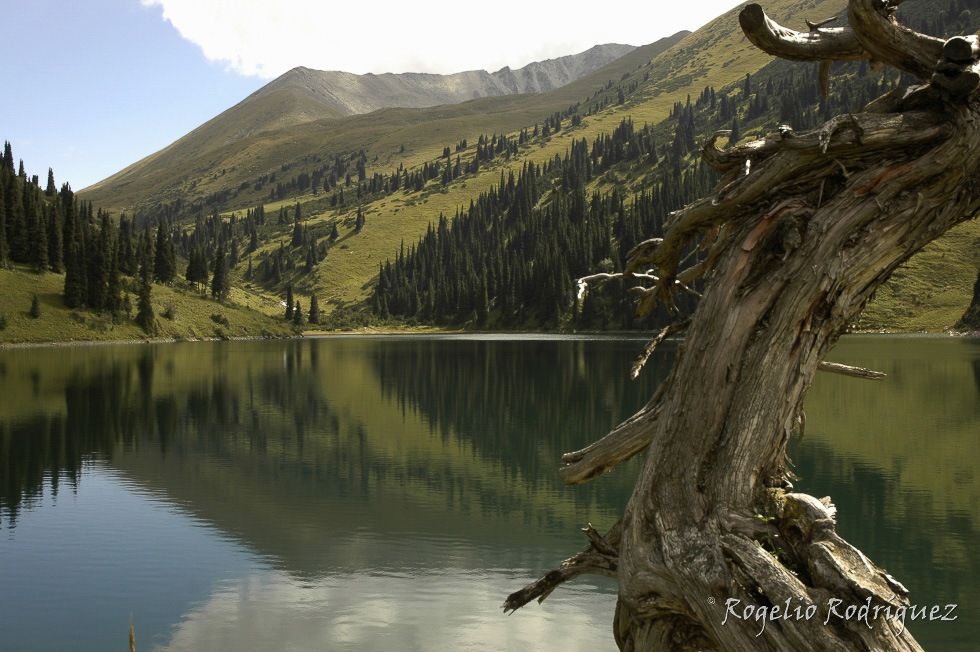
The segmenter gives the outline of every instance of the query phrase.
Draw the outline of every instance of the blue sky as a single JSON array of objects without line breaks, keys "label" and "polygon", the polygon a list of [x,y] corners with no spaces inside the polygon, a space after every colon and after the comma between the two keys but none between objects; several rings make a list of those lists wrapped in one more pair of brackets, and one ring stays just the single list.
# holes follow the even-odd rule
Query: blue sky
[{"label": "blue sky", "polygon": [[[315,0],[0,0],[0,49],[5,63],[0,68],[0,139],[11,141],[15,159],[23,159],[27,173],[46,180],[48,167],[53,168],[57,185],[67,181],[78,191],[163,148],[245,97],[294,66],[362,73],[419,71],[445,73],[481,68],[492,70],[581,51],[598,43],[616,42],[643,45],[683,29],[694,29],[737,4],[734,0],[708,0],[675,10],[677,3],[657,8],[628,0],[604,0],[610,20],[601,25],[579,19],[565,4],[535,0],[496,0],[492,15],[467,15],[471,2],[432,0],[423,4],[407,2],[333,3]],[[522,25],[513,23],[513,16],[525,17]],[[639,12],[648,12],[652,18],[640,20]]]}]

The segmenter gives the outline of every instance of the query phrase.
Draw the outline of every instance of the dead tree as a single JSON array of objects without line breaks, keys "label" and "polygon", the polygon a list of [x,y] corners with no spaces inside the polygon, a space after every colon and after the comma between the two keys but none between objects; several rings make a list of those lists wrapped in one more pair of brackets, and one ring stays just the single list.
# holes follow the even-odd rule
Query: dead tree
[{"label": "dead tree", "polygon": [[[928,243],[980,209],[980,48],[975,36],[938,40],[898,25],[892,14],[901,0],[849,0],[847,27],[828,28],[812,22],[804,33],[774,24],[757,4],[744,7],[739,21],[749,40],[770,54],[798,61],[870,60],[873,67],[886,63],[919,79],[922,84],[886,93],[859,112],[836,117],[817,129],[800,133],[784,126],[778,134],[741,146],[719,150],[716,133],[703,148],[703,160],[724,175],[713,194],[671,215],[664,238],[644,242],[630,252],[624,278],[641,278],[639,313],[647,312],[657,301],[672,307],[674,292],[689,290],[693,279],[704,278],[704,292],[694,313],[655,337],[637,364],[670,332],[687,331],[670,375],[643,409],[591,446],[563,456],[562,478],[569,483],[588,482],[646,448],[646,461],[623,517],[605,536],[588,527],[589,547],[538,581],[506,598],[504,610],[514,610],[583,572],[618,577],[619,587],[613,634],[622,650],[920,650],[898,616],[908,603],[906,588],[836,534],[831,502],[793,492],[784,448],[802,416],[803,396],[836,341],[888,275]],[[685,268],[683,259],[696,246],[704,253],[701,262]]]}]

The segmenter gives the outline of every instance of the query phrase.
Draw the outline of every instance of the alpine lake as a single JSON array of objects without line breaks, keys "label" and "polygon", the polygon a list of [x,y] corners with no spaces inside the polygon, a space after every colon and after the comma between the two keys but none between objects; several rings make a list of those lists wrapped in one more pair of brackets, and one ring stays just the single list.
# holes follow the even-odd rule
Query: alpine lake
[{"label": "alpine lake", "polygon": [[[557,474],[561,455],[592,443],[644,404],[670,369],[676,345],[664,344],[635,382],[628,379],[630,365],[645,341],[640,336],[315,336],[299,340],[79,346],[0,350],[0,650],[127,650],[131,618],[138,650],[612,650],[616,581],[584,577],[507,617],[500,608],[506,595],[547,572],[588,543],[579,530],[590,522],[602,532],[619,517],[630,495],[643,455],[585,486],[564,486]],[[843,338],[829,359],[887,372],[883,383],[820,373],[806,399],[806,434],[789,448],[798,490],[834,499],[841,535],[909,588],[915,606],[956,605],[946,619],[908,618],[906,623],[926,650],[976,650],[980,627],[980,341],[945,337],[856,335]]]}]

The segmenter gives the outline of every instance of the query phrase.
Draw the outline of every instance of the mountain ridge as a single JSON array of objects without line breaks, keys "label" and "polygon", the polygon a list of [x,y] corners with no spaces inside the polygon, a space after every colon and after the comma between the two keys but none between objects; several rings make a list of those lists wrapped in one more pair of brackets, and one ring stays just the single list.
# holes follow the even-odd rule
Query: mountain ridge
[{"label": "mountain ridge", "polygon": [[[99,205],[114,210],[129,211],[201,192],[226,168],[231,176],[220,179],[233,188],[263,171],[269,172],[278,167],[272,160],[288,161],[308,151],[311,136],[326,150],[344,151],[362,148],[392,132],[391,112],[398,112],[398,121],[405,119],[405,112],[422,112],[409,118],[408,122],[423,123],[446,112],[462,116],[506,113],[523,102],[513,98],[536,97],[520,117],[498,115],[491,129],[516,130],[576,101],[598,84],[635,68],[640,57],[645,62],[692,33],[683,30],[650,44],[631,49],[625,55],[554,90],[530,95],[492,95],[451,104],[418,108],[392,107],[366,113],[345,115],[317,97],[315,91],[289,81],[295,70],[288,72],[165,147],[79,192]],[[370,132],[353,139],[351,130]],[[305,135],[288,133],[293,129],[301,130]],[[463,137],[472,136],[472,130],[467,128]]]},{"label": "mountain ridge", "polygon": [[561,87],[635,50],[636,46],[620,44],[601,44],[579,53],[532,63],[515,70],[506,66],[492,73],[485,70],[463,71],[446,75],[420,72],[355,74],[341,71],[324,71],[301,67],[294,68],[252,94],[245,101],[261,98],[288,86],[294,86],[343,115],[362,114],[385,108],[424,108],[492,96],[527,93],[542,93]]}]

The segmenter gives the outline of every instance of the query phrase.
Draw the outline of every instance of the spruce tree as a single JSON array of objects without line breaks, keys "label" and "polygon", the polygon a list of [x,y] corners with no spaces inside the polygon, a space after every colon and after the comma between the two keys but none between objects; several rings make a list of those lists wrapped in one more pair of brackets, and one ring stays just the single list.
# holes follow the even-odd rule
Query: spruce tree
[{"label": "spruce tree", "polygon": [[286,291],[286,302],[285,319],[290,321],[293,317],[293,294],[292,285],[288,283]]},{"label": "spruce tree", "polygon": [[219,249],[216,256],[214,270],[211,287],[212,298],[219,301],[224,301],[228,296],[230,289],[227,267],[226,266],[226,256],[223,249]]},{"label": "spruce tree", "polygon": [[115,314],[122,308],[122,291],[119,266],[119,260],[118,249],[114,249],[111,254],[111,258],[109,266],[108,275],[106,298],[104,309]]},{"label": "spruce tree", "polygon": [[63,244],[62,239],[63,229],[62,210],[60,204],[56,202],[48,205],[49,216],[47,224],[48,264],[51,270],[56,273],[60,273],[64,271],[63,266]]},{"label": "spruce tree", "polygon": [[300,302],[297,298],[295,303],[295,307],[293,313],[293,321],[294,325],[299,326],[303,326],[305,322]]},{"label": "spruce tree", "polygon": [[35,292],[33,295],[31,306],[29,310],[28,315],[33,319],[39,319],[41,315],[40,301],[38,296]]},{"label": "spruce tree", "polygon": [[158,226],[155,251],[155,258],[153,275],[155,280],[162,284],[171,284],[176,274],[176,259],[173,244],[167,232],[165,224],[162,220]]},{"label": "spruce tree", "polygon": [[110,267],[113,255],[114,243],[112,223],[108,213],[100,212],[100,230],[97,237],[93,237],[93,241],[87,252],[87,268],[88,272],[87,295],[87,304],[92,310],[100,311],[106,308]]},{"label": "spruce tree", "polygon": [[80,243],[75,242],[68,247],[65,263],[64,300],[67,307],[72,308],[78,308],[83,306],[86,300],[85,284],[84,248]]},{"label": "spruce tree", "polygon": [[195,284],[200,292],[205,287],[208,281],[208,273],[206,257],[202,248],[196,247],[190,251],[188,258],[188,265],[185,273],[185,277],[187,281]]},{"label": "spruce tree", "polygon": [[315,325],[320,323],[320,314],[317,297],[314,293],[311,297],[310,304],[308,319],[309,323]]},{"label": "spruce tree", "polygon": [[12,153],[12,149],[9,141],[5,141],[4,152],[3,156],[2,163],[3,168],[8,169],[12,174],[14,171],[14,159]]},{"label": "spruce tree", "polygon": [[734,146],[741,139],[737,116],[733,118],[731,128],[731,133],[729,137],[729,146]]},{"label": "spruce tree", "polygon": [[300,247],[303,243],[303,232],[301,224],[299,221],[296,221],[294,225],[293,233],[291,241],[291,247]]},{"label": "spruce tree", "polygon": [[155,329],[155,317],[151,301],[152,275],[150,258],[147,252],[142,261],[139,271],[139,280],[137,314],[135,320],[136,324],[147,334],[152,335]]},{"label": "spruce tree", "polygon": [[48,267],[49,252],[48,243],[48,228],[45,216],[48,211],[46,202],[39,201],[34,203],[32,210],[33,215],[30,221],[29,241],[30,261],[38,273],[44,272]]}]

